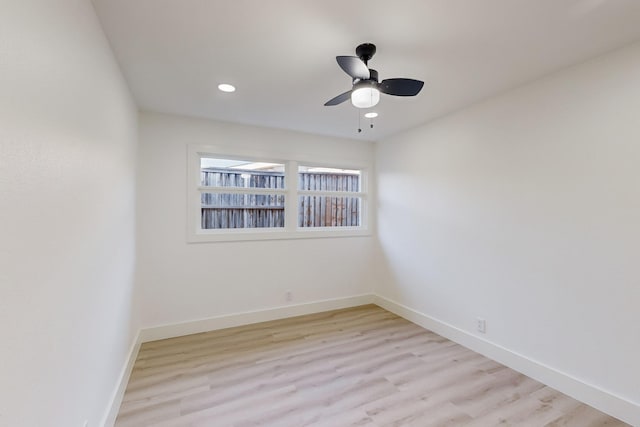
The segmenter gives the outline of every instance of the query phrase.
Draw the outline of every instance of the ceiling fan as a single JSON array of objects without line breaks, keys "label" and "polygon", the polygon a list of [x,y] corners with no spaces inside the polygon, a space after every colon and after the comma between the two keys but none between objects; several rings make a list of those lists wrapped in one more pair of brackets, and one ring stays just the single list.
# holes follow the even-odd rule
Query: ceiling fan
[{"label": "ceiling fan", "polygon": [[356,49],[356,56],[336,56],[337,64],[352,78],[352,89],[337,96],[326,102],[324,106],[332,106],[340,104],[351,98],[352,105],[358,108],[369,108],[375,106],[379,101],[380,97],[380,93],[397,96],[415,96],[420,92],[425,82],[419,80],[403,78],[396,78],[386,79],[378,83],[378,71],[368,68],[368,61],[373,57],[376,52],[376,45],[369,43],[360,44]]}]

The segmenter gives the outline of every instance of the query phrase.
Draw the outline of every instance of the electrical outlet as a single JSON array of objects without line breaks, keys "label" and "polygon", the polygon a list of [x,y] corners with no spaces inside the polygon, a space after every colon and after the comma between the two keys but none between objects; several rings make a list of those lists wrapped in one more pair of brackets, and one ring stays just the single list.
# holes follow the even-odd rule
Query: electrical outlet
[{"label": "electrical outlet", "polygon": [[476,320],[476,328],[479,333],[486,333],[486,320],[482,318],[478,317]]},{"label": "electrical outlet", "polygon": [[291,302],[293,299],[293,293],[291,291],[287,291],[285,294],[285,299],[287,302]]}]

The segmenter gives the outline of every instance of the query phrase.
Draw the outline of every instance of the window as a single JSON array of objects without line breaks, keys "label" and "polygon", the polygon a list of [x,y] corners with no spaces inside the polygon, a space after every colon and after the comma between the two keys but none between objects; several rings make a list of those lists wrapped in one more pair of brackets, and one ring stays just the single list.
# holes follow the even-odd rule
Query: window
[{"label": "window", "polygon": [[209,150],[198,147],[189,147],[189,227],[188,240],[194,242],[230,240],[252,240],[293,238],[350,236],[367,234],[367,217],[366,168],[352,166],[347,168],[336,165],[281,158],[275,159],[264,156],[241,155],[237,157],[220,150]]},{"label": "window", "polygon": [[284,228],[285,197],[284,184],[284,164],[278,163],[255,162],[248,160],[237,160],[202,157],[200,161],[201,190],[201,229]]},{"label": "window", "polygon": [[332,168],[307,166],[298,166],[298,227],[346,227],[351,226],[358,227],[361,223],[361,210],[360,183],[361,171]]}]

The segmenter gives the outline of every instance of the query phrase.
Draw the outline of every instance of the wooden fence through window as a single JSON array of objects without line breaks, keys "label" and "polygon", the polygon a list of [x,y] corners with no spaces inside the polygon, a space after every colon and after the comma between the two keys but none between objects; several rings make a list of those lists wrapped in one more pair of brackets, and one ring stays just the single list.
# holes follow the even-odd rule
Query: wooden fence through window
[{"label": "wooden fence through window", "polygon": [[[300,172],[298,176],[298,189],[309,191],[343,191],[354,192],[354,197],[322,195],[304,195],[298,197],[298,227],[325,227],[358,226],[360,222],[360,200],[358,196],[360,176],[356,174],[325,172]],[[226,193],[201,193],[201,225],[203,229],[262,228],[284,227],[285,196],[281,194],[240,194],[232,192]],[[284,173],[278,172],[250,171],[246,170],[230,171],[226,169],[207,168],[201,171],[202,186],[241,188],[284,189]]]},{"label": "wooden fence through window", "polygon": [[360,225],[360,198],[358,198],[360,175],[354,174],[324,172],[316,173],[305,172],[298,174],[298,188],[307,191],[335,191],[354,192],[354,197],[318,195],[306,195],[298,197],[298,227],[327,227],[356,226]]}]

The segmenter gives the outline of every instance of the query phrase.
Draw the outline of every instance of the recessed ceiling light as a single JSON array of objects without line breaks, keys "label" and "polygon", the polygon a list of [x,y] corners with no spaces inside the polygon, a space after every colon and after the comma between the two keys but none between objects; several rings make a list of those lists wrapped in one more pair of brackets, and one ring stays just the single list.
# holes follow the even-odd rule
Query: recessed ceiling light
[{"label": "recessed ceiling light", "polygon": [[364,115],[367,118],[374,118],[378,116],[378,113],[374,112],[369,112]]},{"label": "recessed ceiling light", "polygon": [[224,84],[219,84],[218,87],[219,90],[225,92],[233,92],[237,89],[234,86],[229,84],[223,83]]}]

